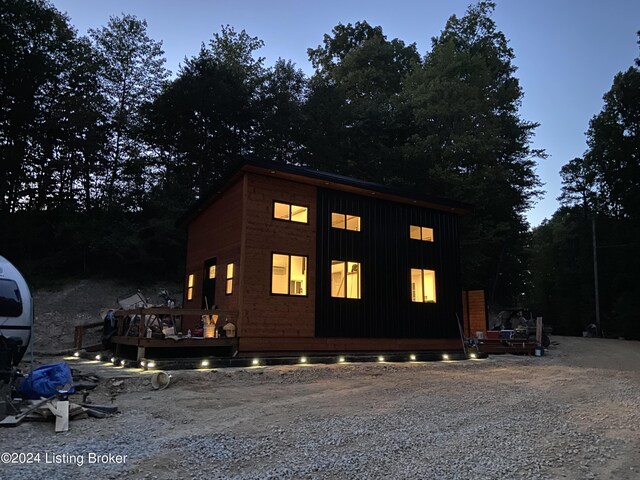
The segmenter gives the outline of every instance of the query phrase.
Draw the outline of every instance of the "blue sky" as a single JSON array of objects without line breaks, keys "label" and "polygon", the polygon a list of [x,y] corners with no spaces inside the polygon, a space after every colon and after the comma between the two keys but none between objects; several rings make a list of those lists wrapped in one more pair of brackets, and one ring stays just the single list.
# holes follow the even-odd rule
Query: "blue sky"
[{"label": "blue sky", "polygon": [[[556,199],[560,192],[560,166],[587,150],[585,132],[591,117],[602,109],[602,95],[610,89],[615,74],[630,67],[639,54],[636,33],[640,28],[640,2],[628,0],[540,0],[534,1],[498,0],[494,20],[509,40],[515,54],[516,73],[525,94],[520,111],[522,119],[540,123],[533,141],[533,147],[545,149],[549,157],[539,161],[537,172],[544,183],[545,195],[526,216],[533,227],[551,216],[558,206]],[[266,45],[259,53],[270,66],[279,57],[292,61],[309,75],[312,71],[306,52],[308,47],[316,47],[337,23],[352,23],[362,20],[381,26],[388,38],[399,38],[408,43],[415,43],[423,56],[430,48],[430,39],[441,31],[450,15],[462,16],[471,0],[376,1],[337,1],[309,2],[302,0],[246,0],[242,1],[200,0],[111,0],[105,1],[69,0],[51,0],[56,7],[67,14],[81,35],[89,29],[106,25],[110,16],[130,13],[147,20],[150,37],[163,42],[168,68],[175,73],[183,60],[196,54],[202,42],[206,42],[226,24],[262,39]]]}]

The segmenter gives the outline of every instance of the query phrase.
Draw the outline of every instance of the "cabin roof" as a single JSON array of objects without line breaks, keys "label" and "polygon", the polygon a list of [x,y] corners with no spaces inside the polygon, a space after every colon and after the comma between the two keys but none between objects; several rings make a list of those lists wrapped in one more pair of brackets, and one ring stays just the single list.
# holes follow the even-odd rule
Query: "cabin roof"
[{"label": "cabin roof", "polygon": [[401,203],[412,204],[433,209],[462,215],[473,209],[472,205],[467,203],[405,189],[380,184],[338,174],[326,172],[308,167],[280,163],[253,158],[244,158],[231,165],[219,180],[187,210],[183,216],[178,220],[177,225],[185,227],[247,172],[260,174],[295,182],[313,185],[324,188],[349,192],[365,196],[371,196]]}]

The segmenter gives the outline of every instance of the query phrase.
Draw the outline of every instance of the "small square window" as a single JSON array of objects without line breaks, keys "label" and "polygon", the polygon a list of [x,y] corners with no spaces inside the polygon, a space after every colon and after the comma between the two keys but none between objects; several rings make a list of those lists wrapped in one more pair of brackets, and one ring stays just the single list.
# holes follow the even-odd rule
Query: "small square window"
[{"label": "small square window", "polygon": [[432,242],[434,241],[434,229],[427,227],[423,227],[412,225],[410,225],[410,239]]},{"label": "small square window", "polygon": [[353,215],[349,215],[338,213],[333,212],[331,215],[331,222],[333,228],[350,230],[351,231],[360,231],[361,225],[361,217]]},{"label": "small square window", "polygon": [[288,204],[289,203],[274,202],[273,218],[275,219],[300,223],[308,223],[308,208],[304,206]]},{"label": "small square window", "polygon": [[332,219],[332,226],[333,228],[344,229],[346,228],[346,216],[343,214],[335,213],[331,213]]}]

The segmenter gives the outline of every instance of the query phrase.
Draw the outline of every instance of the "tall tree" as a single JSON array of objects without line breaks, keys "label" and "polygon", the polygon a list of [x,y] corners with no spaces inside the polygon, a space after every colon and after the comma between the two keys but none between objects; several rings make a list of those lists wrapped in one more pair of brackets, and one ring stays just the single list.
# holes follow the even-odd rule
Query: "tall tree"
[{"label": "tall tree", "polygon": [[539,181],[534,171],[534,158],[543,156],[543,152],[531,149],[530,138],[537,125],[519,118],[518,110],[523,93],[515,74],[514,54],[505,37],[491,17],[495,6],[492,2],[482,2],[470,7],[462,18],[452,16],[439,36],[432,39],[432,50],[427,54],[421,68],[416,69],[405,84],[403,91],[403,104],[412,114],[412,134],[405,146],[404,178],[412,178],[418,188],[467,201],[475,205],[474,213],[464,220],[462,234],[464,279],[467,287],[487,288],[490,303],[512,303],[519,300],[525,284],[527,271],[525,249],[528,239],[528,226],[524,214],[538,194]]},{"label": "tall tree", "polygon": [[259,132],[259,113],[256,108],[265,74],[261,58],[255,58],[255,50],[261,47],[262,42],[243,31],[238,33],[229,27],[223,27],[222,32],[215,35],[207,48],[203,45],[197,56],[187,60],[181,68],[178,76],[162,93],[148,109],[149,127],[148,134],[152,142],[159,148],[162,167],[165,176],[161,184],[163,189],[172,184],[176,194],[183,190],[191,199],[207,192],[213,181],[219,179],[228,164],[241,156],[252,152],[254,141]]},{"label": "tall tree", "polygon": [[274,66],[265,72],[258,94],[255,110],[258,116],[257,132],[253,146],[253,151],[258,157],[285,163],[300,163],[304,154],[305,120],[303,111],[306,100],[307,80],[302,70],[296,68],[292,62],[279,59]]},{"label": "tall tree", "polygon": [[74,33],[68,24],[67,19],[48,3],[40,0],[28,1],[6,0],[0,11],[0,145],[0,212],[8,212],[31,207],[38,192],[38,177],[42,180],[45,169],[41,163],[47,161],[41,154],[44,132],[41,128],[47,117],[46,104],[49,92],[62,82],[63,71],[67,64],[67,50],[74,37]]},{"label": "tall tree", "polygon": [[109,160],[104,179],[105,203],[108,209],[120,208],[133,209],[139,208],[149,187],[150,173],[146,167],[145,154],[145,145],[141,143],[139,134],[142,124],[142,106],[153,101],[161,90],[170,73],[164,66],[165,60],[161,43],[150,38],[147,33],[147,22],[132,15],[125,15],[121,17],[111,17],[106,27],[90,30],[90,35],[101,62],[101,89],[109,103],[107,119],[110,139],[109,146]]},{"label": "tall tree", "polygon": [[344,25],[338,24],[317,48],[308,50],[309,57],[316,71],[310,82],[310,92],[306,110],[309,121],[307,142],[308,150],[306,161],[314,166],[365,179],[387,182],[397,179],[396,167],[398,163],[399,149],[403,139],[403,125],[398,117],[397,100],[404,81],[420,61],[415,44],[406,45],[399,39],[388,40],[380,26],[373,27],[366,22]]}]

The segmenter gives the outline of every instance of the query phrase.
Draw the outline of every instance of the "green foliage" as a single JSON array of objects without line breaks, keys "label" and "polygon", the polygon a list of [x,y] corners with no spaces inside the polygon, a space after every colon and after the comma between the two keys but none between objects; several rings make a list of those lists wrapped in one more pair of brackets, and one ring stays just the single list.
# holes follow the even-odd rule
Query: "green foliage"
[{"label": "green foliage", "polygon": [[538,194],[539,181],[534,171],[536,157],[544,157],[543,152],[530,149],[530,138],[537,124],[521,120],[517,114],[522,94],[512,61],[514,56],[502,32],[498,31],[491,17],[494,5],[488,1],[469,8],[464,18],[452,16],[440,36],[432,39],[433,47],[421,67],[416,69],[408,79],[402,93],[403,104],[412,113],[411,134],[405,146],[403,178],[413,178],[417,188],[466,201],[476,206],[475,210],[463,223],[463,278],[469,288],[487,288],[489,304],[512,304],[520,298],[526,278],[527,264],[524,246],[528,243],[528,228],[524,214]]},{"label": "green foliage", "polygon": [[640,319],[640,283],[636,280],[640,266],[640,258],[635,253],[639,245],[640,227],[640,59],[636,59],[635,66],[615,76],[611,90],[604,95],[604,108],[591,120],[587,134],[588,149],[583,158],[576,158],[561,168],[562,194],[559,199],[563,206],[550,221],[542,225],[534,231],[531,298],[535,308],[553,318],[559,331],[565,333],[577,333],[596,318],[591,222],[595,218],[596,226],[601,325],[605,335],[639,339],[640,331],[637,327]]},{"label": "green foliage", "polygon": [[317,71],[311,80],[309,96],[305,109],[308,122],[307,152],[304,158],[307,163],[319,168],[359,178],[380,181],[386,183],[398,178],[397,166],[400,159],[400,147],[404,139],[404,126],[398,106],[398,95],[407,76],[418,65],[420,60],[414,44],[406,45],[399,39],[388,40],[379,26],[373,27],[366,22],[358,22],[354,25],[337,25],[333,30],[333,36],[325,35],[324,44],[308,51],[309,57]]},{"label": "green foliage", "polygon": [[[292,63],[281,59],[268,68],[258,53],[264,42],[226,25],[194,57],[185,60],[176,78],[169,81],[160,43],[148,37],[146,22],[131,15],[111,18],[106,26],[90,31],[90,39],[77,38],[67,19],[43,0],[9,1],[2,17],[3,94],[0,126],[3,130],[2,172],[8,180],[0,192],[0,212],[32,211],[16,224],[22,229],[32,221],[39,236],[21,244],[20,231],[3,232],[2,247],[23,252],[19,255],[36,275],[57,269],[75,273],[94,271],[174,271],[180,266],[184,239],[173,223],[195,199],[207,194],[232,160],[247,155],[297,164],[468,201],[478,207],[465,221],[462,236],[466,287],[486,288],[493,302],[513,303],[520,295],[526,280],[528,234],[523,215],[537,194],[538,180],[533,171],[534,158],[543,154],[530,149],[530,137],[536,125],[520,119],[518,110],[522,92],[515,75],[514,55],[492,19],[493,3],[481,2],[460,18],[453,16],[422,59],[414,45],[386,37],[381,27],[362,22],[336,26],[317,48],[307,50],[316,73],[308,80]],[[24,38],[34,39],[35,49]]]},{"label": "green foliage", "polygon": [[99,62],[100,89],[107,101],[108,106],[105,112],[107,130],[109,135],[107,160],[103,178],[98,179],[104,187],[106,209],[114,211],[141,209],[147,191],[153,183],[153,170],[148,168],[144,157],[146,148],[140,137],[140,132],[143,123],[142,106],[154,100],[167,80],[170,72],[164,68],[165,59],[161,44],[150,38],[146,33],[147,23],[131,15],[110,18],[107,26],[89,31]]}]

